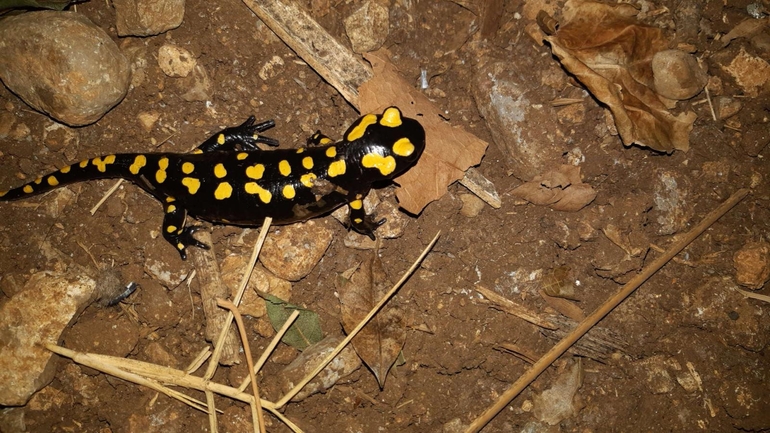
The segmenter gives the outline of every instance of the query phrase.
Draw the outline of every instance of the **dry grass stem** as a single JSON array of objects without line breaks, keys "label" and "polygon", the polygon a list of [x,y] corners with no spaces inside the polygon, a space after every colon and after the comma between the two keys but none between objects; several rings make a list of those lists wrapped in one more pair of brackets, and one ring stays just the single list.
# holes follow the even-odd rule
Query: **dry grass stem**
[{"label": "dry grass stem", "polygon": [[[240,302],[254,266],[258,257],[270,226],[273,218],[267,217],[264,221],[257,241],[253,250],[253,252],[240,286],[233,303],[237,306]],[[224,347],[224,343],[233,320],[233,315],[230,311],[226,317],[225,322],[215,343],[213,353],[204,377],[209,380],[214,374],[218,365]]]},{"label": "dry grass stem", "polygon": [[552,330],[558,329],[558,326],[552,323],[548,320],[540,317],[535,313],[528,309],[495,292],[477,284],[474,289],[505,312],[520,318],[539,327]]},{"label": "dry grass stem", "polygon": [[252,387],[252,394],[254,398],[254,402],[251,406],[252,410],[252,415],[256,415],[252,420],[255,431],[265,433],[265,427],[264,418],[260,401],[258,387],[255,376],[254,365],[246,332],[242,317],[235,304],[230,301],[219,299],[217,301],[219,306],[227,309],[232,313],[238,329],[242,342],[243,349],[247,364]]},{"label": "dry grass stem", "polygon": [[749,298],[759,300],[765,302],[770,303],[770,296],[755,293],[747,291],[740,289],[736,289],[737,291],[747,298]]},{"label": "dry grass stem", "polygon": [[276,407],[281,408],[289,401],[329,363],[334,359],[384,305],[395,293],[414,272],[438,240],[441,232],[439,231],[408,270],[404,274],[401,278],[380,300],[372,309],[369,313],[325,359],[310,373],[276,403]]},{"label": "dry grass stem", "polygon": [[624,300],[649,278],[666,264],[721,217],[748,195],[749,189],[740,189],[710,213],[698,224],[677,241],[661,256],[656,259],[581,322],[577,326],[542,357],[523,375],[515,382],[481,415],[474,420],[465,432],[470,433],[478,432],[486,425],[548,367],[603,318]]},{"label": "dry grass stem", "polygon": [[97,203],[90,211],[91,215],[94,215],[104,202],[119,188],[123,181],[123,179],[119,179],[103,196]]},{"label": "dry grass stem", "polygon": [[[286,321],[273,338],[270,343],[265,349],[257,362],[253,367],[253,371],[255,375],[259,371],[266,361],[268,356],[270,355],[299,315],[299,310],[294,310]],[[238,388],[239,391],[244,391],[251,381],[251,375],[246,377]]]},{"label": "dry grass stem", "polygon": [[202,364],[210,357],[212,352],[210,346],[206,345],[198,354],[195,359],[193,359],[185,370],[189,374],[191,374],[199,369]]}]

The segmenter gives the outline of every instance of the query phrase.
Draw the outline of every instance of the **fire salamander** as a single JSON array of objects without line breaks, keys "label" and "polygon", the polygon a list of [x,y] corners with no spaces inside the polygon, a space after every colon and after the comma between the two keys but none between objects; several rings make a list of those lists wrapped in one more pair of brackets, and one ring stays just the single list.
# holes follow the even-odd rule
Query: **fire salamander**
[{"label": "fire salamander", "polygon": [[417,120],[404,117],[397,107],[389,107],[380,115],[368,114],[358,119],[348,128],[341,141],[335,142],[318,132],[308,139],[308,146],[295,149],[259,150],[256,143],[277,145],[276,140],[258,134],[274,126],[272,121],[255,124],[253,116],[240,126],[225,129],[213,135],[191,153],[149,153],[115,154],[98,157],[67,166],[14,189],[0,193],[0,201],[9,201],[37,195],[67,184],[95,179],[122,178],[131,181],[159,200],[165,209],[162,232],[166,240],[175,247],[184,261],[187,246],[209,248],[192,237],[198,226],[184,226],[187,214],[211,222],[249,226],[261,224],[266,217],[272,217],[275,224],[287,224],[305,220],[327,213],[345,203],[349,205],[351,228],[374,239],[373,231],[385,221],[376,221],[364,212],[362,200],[376,182],[393,179],[411,167],[422,154],[425,144],[425,131]]}]

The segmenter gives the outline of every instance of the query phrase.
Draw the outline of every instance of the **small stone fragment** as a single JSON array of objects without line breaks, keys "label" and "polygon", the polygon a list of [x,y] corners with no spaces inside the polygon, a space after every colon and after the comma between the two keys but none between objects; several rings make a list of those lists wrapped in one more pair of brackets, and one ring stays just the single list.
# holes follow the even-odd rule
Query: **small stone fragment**
[{"label": "small stone fragment", "polygon": [[155,111],[150,112],[143,112],[139,113],[137,117],[139,122],[142,127],[146,132],[150,132],[153,128],[155,124],[160,117],[160,113]]},{"label": "small stone fragment", "polygon": [[[263,317],[266,313],[265,300],[259,296],[256,292],[268,293],[288,302],[291,297],[291,283],[275,276],[260,265],[258,263],[254,268],[249,280],[247,287],[239,307],[241,314],[253,317]],[[234,296],[242,279],[244,270],[248,257],[241,255],[230,255],[224,259],[220,265],[222,280],[231,290]]]},{"label": "small stone fragment", "polygon": [[478,216],[481,211],[484,207],[485,203],[475,195],[463,193],[458,195],[463,204],[462,208],[460,209],[460,213],[464,216],[471,218]]},{"label": "small stone fragment", "polygon": [[116,25],[119,36],[152,36],[179,27],[183,20],[185,9],[185,0],[115,0],[112,2],[116,11]]},{"label": "small stone fragment", "polygon": [[346,32],[351,42],[353,51],[357,53],[365,53],[379,49],[383,44],[388,35],[389,29],[389,13],[388,9],[377,2],[373,1],[367,1],[363,5],[344,20],[344,24]]},{"label": "small stone fragment", "polygon": [[652,65],[654,80],[654,86],[657,93],[669,99],[682,100],[690,99],[702,91],[708,81],[708,76],[699,66],[696,59],[690,54],[677,50],[665,50],[657,53],[653,56]]},{"label": "small stone fragment", "polygon": [[265,81],[278,75],[279,71],[278,67],[283,66],[285,61],[279,56],[275,55],[263,65],[258,74],[259,77],[264,81]]},{"label": "small stone fragment", "polygon": [[582,384],[583,374],[583,367],[581,361],[577,361],[568,369],[562,372],[555,380],[551,387],[533,398],[533,414],[537,419],[550,425],[555,425],[568,418],[577,415],[582,407],[576,403],[576,395],[578,390]]},{"label": "small stone fragment", "polygon": [[[340,336],[329,336],[317,343],[306,348],[294,361],[281,371],[278,378],[281,384],[281,389],[285,392],[289,391],[324,359],[328,356],[344,338]],[[322,392],[330,388],[341,379],[351,374],[361,366],[361,361],[352,346],[348,345],[311,381],[291,400],[300,401],[315,393]]]},{"label": "small stone fragment", "polygon": [[714,106],[716,113],[718,119],[723,120],[728,118],[738,113],[742,107],[741,102],[733,98],[728,97],[724,96],[720,96],[714,99]]},{"label": "small stone fragment", "polygon": [[742,46],[740,51],[727,66],[722,66],[735,80],[748,96],[755,97],[762,91],[767,91],[770,87],[770,64],[762,58],[750,55]]},{"label": "small stone fragment", "polygon": [[761,240],[760,242],[750,242],[743,246],[740,250],[735,253],[733,258],[736,271],[736,279],[739,284],[754,290],[761,289],[770,277],[770,244]]},{"label": "small stone fragment", "polygon": [[0,23],[0,77],[6,86],[32,107],[68,125],[77,126],[87,125],[96,121],[123,99],[127,92],[130,81],[129,63],[117,46],[103,30],[77,12],[39,11],[4,18]]},{"label": "small stone fragment", "polygon": [[275,275],[283,279],[291,281],[297,281],[307,275],[320,260],[330,244],[333,237],[332,231],[322,222],[315,220],[281,227],[269,235],[265,241],[260,257],[262,264]]},{"label": "small stone fragment", "polygon": [[149,256],[145,261],[144,268],[145,272],[167,288],[171,289],[176,287],[184,281],[187,277],[188,273],[187,269],[184,268],[180,270],[177,266],[171,267],[167,262],[153,258],[151,253],[152,249],[146,250]]},{"label": "small stone fragment", "polygon": [[54,274],[50,272],[40,272],[32,276],[23,289],[0,307],[0,384],[0,406],[18,406],[26,404],[32,395],[51,381],[55,373],[49,362],[54,355],[42,346],[48,343],[56,344],[65,328],[93,299],[96,283],[91,279],[82,275],[66,274]]},{"label": "small stone fragment", "polygon": [[687,222],[691,216],[692,210],[688,201],[690,186],[689,181],[684,177],[672,172],[662,170],[658,174],[653,193],[654,208],[657,213],[658,230],[658,234],[663,235],[670,235],[676,233],[686,227]]},{"label": "small stone fragment", "polygon": [[158,63],[161,69],[167,76],[176,78],[181,77],[187,77],[193,70],[197,64],[197,61],[192,54],[186,49],[169,44],[165,44],[158,49]]}]

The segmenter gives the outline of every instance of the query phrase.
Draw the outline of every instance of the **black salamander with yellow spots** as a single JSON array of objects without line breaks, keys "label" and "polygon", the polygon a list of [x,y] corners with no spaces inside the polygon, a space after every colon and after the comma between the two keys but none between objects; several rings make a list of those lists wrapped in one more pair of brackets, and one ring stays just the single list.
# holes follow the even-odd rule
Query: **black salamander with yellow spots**
[{"label": "black salamander with yellow spots", "polygon": [[341,141],[335,142],[318,132],[308,139],[308,147],[293,149],[260,150],[255,146],[258,142],[275,145],[275,140],[257,134],[275,125],[272,121],[255,124],[253,117],[240,126],[225,129],[215,134],[189,154],[167,153],[113,154],[86,160],[41,177],[23,186],[0,193],[0,201],[16,200],[40,194],[64,185],[93,179],[122,178],[131,181],[159,200],[164,206],[163,234],[185,260],[187,246],[209,248],[192,237],[196,226],[184,227],[187,214],[211,222],[249,226],[261,224],[266,217],[272,217],[275,224],[286,224],[305,220],[327,213],[345,203],[349,205],[351,228],[373,238],[373,231],[385,221],[376,221],[364,211],[362,201],[374,183],[395,178],[413,165],[422,154],[425,144],[425,131],[417,120],[403,117],[398,107],[389,107],[381,115],[369,114],[361,117],[348,128]]}]

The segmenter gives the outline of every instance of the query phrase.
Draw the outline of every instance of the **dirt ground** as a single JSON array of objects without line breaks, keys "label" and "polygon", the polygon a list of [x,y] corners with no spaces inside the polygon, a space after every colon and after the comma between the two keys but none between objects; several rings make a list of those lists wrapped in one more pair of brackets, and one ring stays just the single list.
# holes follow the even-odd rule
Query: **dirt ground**
[{"label": "dirt ground", "polygon": [[[669,155],[622,145],[619,136],[608,134],[604,107],[584,93],[581,121],[532,126],[546,137],[553,127],[566,132],[569,149],[580,148],[586,160],[581,164],[583,179],[599,192],[594,202],[578,212],[567,213],[525,203],[510,194],[521,182],[508,167],[472,97],[474,67],[488,54],[531,65],[531,89],[542,87],[539,70],[559,68],[548,47],[536,44],[526,33],[521,1],[504,1],[498,30],[479,48],[477,16],[457,1],[398,1],[391,5],[391,32],[385,44],[402,74],[417,86],[421,68],[431,77],[428,94],[452,122],[491,143],[478,170],[493,182],[503,201],[500,210],[485,206],[476,217],[462,214],[464,187],[456,185],[410,222],[401,238],[384,241],[381,256],[390,278],[396,281],[440,229],[442,236],[419,270],[390,302],[404,311],[408,330],[402,363],[392,369],[383,389],[364,366],[329,391],[286,406],[284,415],[308,432],[454,432],[474,419],[556,342],[535,326],[492,307],[475,289],[481,285],[542,315],[556,313],[538,292],[558,269],[570,268],[565,283],[576,286],[572,307],[590,313],[654,258],[668,245],[739,188],[752,186],[752,194],[713,226],[600,323],[622,343],[599,359],[582,356],[582,384],[573,402],[576,412],[553,426],[539,420],[537,404],[543,392],[575,364],[577,356],[566,353],[486,427],[489,432],[722,431],[770,431],[770,364],[767,351],[770,328],[767,303],[737,294],[733,255],[749,242],[765,240],[770,226],[769,164],[764,147],[747,152],[744,129],[768,128],[769,94],[740,98],[743,107],[730,121],[713,121],[703,93],[682,104],[698,114],[690,139],[691,150]],[[53,121],[29,108],[5,88],[0,89],[0,106],[30,131],[22,138],[0,138],[0,185],[7,187],[70,163],[100,154],[156,150],[184,152],[225,125],[236,125],[252,114],[278,123],[269,135],[292,147],[319,129],[336,139],[359,114],[275,36],[239,1],[188,0],[183,26],[158,37],[117,39],[112,8],[99,0],[77,5],[79,10],[116,39],[123,50],[142,53],[149,61],[144,81],[97,124],[69,131],[74,138],[64,146],[55,135],[43,138]],[[88,212],[113,182],[99,181],[70,187],[75,196],[54,219],[45,209],[46,197],[0,206],[0,302],[6,301],[31,274],[48,268],[40,246],[45,242],[88,268],[112,267],[141,287],[119,307],[89,306],[62,336],[62,346],[158,362],[184,369],[204,345],[201,303],[195,286],[164,287],[143,270],[148,255],[181,272],[191,269],[159,236],[162,208],[139,188],[126,184],[93,217]],[[5,416],[23,417],[28,432],[209,431],[207,415],[154,392],[59,358],[56,377],[33,405],[6,410]],[[325,333],[341,333],[340,308],[334,285],[336,277],[367,254],[343,245],[346,229],[328,216],[336,238],[310,275],[292,285],[292,302],[319,313]],[[182,101],[183,82],[163,76],[155,60],[158,48],[167,41],[192,51],[208,72],[214,87],[209,103]],[[702,20],[723,35],[746,16],[747,1],[719,1],[704,8]],[[326,30],[348,44],[342,23],[359,1],[305,4]],[[249,254],[256,230],[241,238],[242,228],[216,226],[211,230],[217,255]],[[661,220],[665,216],[657,203],[663,178],[676,179],[681,224],[663,235]],[[221,432],[247,431],[248,407],[219,397]],[[267,389],[272,376],[300,352],[281,344],[259,376]],[[269,340],[258,333],[261,319],[246,318],[253,353],[260,354]],[[541,91],[532,103],[550,107],[552,99],[581,93],[573,80],[565,92]],[[227,384],[240,383],[245,366],[220,367],[214,379]],[[656,21],[672,20],[677,1],[657,0],[643,5],[663,11]],[[725,96],[741,95],[741,91],[719,67],[710,66],[708,74],[722,77]],[[284,60],[276,75],[263,81],[256,73],[275,55]],[[614,225],[638,254],[628,254],[605,235]],[[144,130],[136,118],[146,111],[161,115],[152,131]],[[705,36],[694,41],[698,54],[710,51],[712,42]],[[268,417],[269,432],[290,431],[276,419]]]}]

